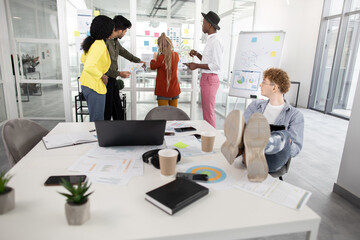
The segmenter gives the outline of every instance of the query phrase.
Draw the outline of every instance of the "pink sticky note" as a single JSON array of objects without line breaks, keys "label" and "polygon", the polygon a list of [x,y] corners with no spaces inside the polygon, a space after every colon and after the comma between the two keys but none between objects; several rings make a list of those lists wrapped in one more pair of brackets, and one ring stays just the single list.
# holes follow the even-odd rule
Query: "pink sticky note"
[{"label": "pink sticky note", "polygon": [[157,32],[155,32],[154,35],[154,37],[159,37],[159,33]]},{"label": "pink sticky note", "polygon": [[146,36],[149,36],[150,35],[150,31],[148,30],[146,30],[145,33]]}]

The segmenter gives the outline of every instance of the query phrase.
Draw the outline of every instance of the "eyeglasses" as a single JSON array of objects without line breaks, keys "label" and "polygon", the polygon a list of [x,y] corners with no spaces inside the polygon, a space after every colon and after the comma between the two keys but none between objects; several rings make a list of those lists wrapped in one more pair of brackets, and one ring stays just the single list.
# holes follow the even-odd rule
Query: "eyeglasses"
[{"label": "eyeglasses", "polygon": [[267,85],[274,86],[276,84],[272,83],[268,83],[264,81],[260,83],[263,85]]}]

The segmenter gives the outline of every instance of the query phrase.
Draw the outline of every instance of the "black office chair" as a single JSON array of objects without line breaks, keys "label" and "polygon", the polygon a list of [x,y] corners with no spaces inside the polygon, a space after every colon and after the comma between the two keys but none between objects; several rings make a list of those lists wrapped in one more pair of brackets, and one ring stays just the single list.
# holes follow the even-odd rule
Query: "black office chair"
[{"label": "black office chair", "polygon": [[89,115],[88,109],[87,105],[86,100],[83,94],[80,90],[79,76],[77,80],[78,88],[78,95],[75,96],[75,114],[76,122],[78,122],[78,116],[80,116],[82,122],[84,121],[83,116],[85,115]]}]

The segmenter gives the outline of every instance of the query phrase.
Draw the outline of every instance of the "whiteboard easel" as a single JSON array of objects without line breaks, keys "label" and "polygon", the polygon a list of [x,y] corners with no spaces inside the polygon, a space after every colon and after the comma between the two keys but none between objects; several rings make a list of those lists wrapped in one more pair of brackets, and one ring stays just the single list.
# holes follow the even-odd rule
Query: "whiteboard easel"
[{"label": "whiteboard easel", "polygon": [[[262,81],[263,71],[271,67],[279,67],[285,35],[285,31],[270,31],[268,32],[240,32],[237,47],[233,69],[229,89],[229,96],[233,96],[239,98],[246,98],[246,105],[248,105],[248,99],[262,98],[259,85]],[[237,98],[234,108],[235,109],[237,102]]]}]

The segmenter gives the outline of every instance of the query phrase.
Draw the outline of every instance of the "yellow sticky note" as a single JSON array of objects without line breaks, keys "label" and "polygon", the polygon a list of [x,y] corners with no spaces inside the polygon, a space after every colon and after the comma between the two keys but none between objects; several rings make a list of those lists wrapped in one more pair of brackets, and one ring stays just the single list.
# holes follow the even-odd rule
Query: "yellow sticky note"
[{"label": "yellow sticky note", "polygon": [[275,36],[274,39],[274,41],[280,41],[280,36]]},{"label": "yellow sticky note", "polygon": [[155,44],[157,44],[157,39],[154,40]]},{"label": "yellow sticky note", "polygon": [[94,16],[96,16],[100,15],[100,11],[98,10],[94,10]]},{"label": "yellow sticky note", "polygon": [[273,57],[277,56],[276,55],[276,51],[272,51],[270,55]]},{"label": "yellow sticky note", "polygon": [[184,33],[187,34],[189,34],[189,29],[184,29]]},{"label": "yellow sticky note", "polygon": [[74,31],[74,35],[75,37],[79,37],[80,36],[80,32],[78,31]]},{"label": "yellow sticky note", "polygon": [[184,41],[184,44],[188,44],[188,40],[186,38]]},{"label": "yellow sticky note", "polygon": [[179,142],[173,145],[174,146],[181,149],[188,147],[189,145],[186,144],[181,142]]}]

